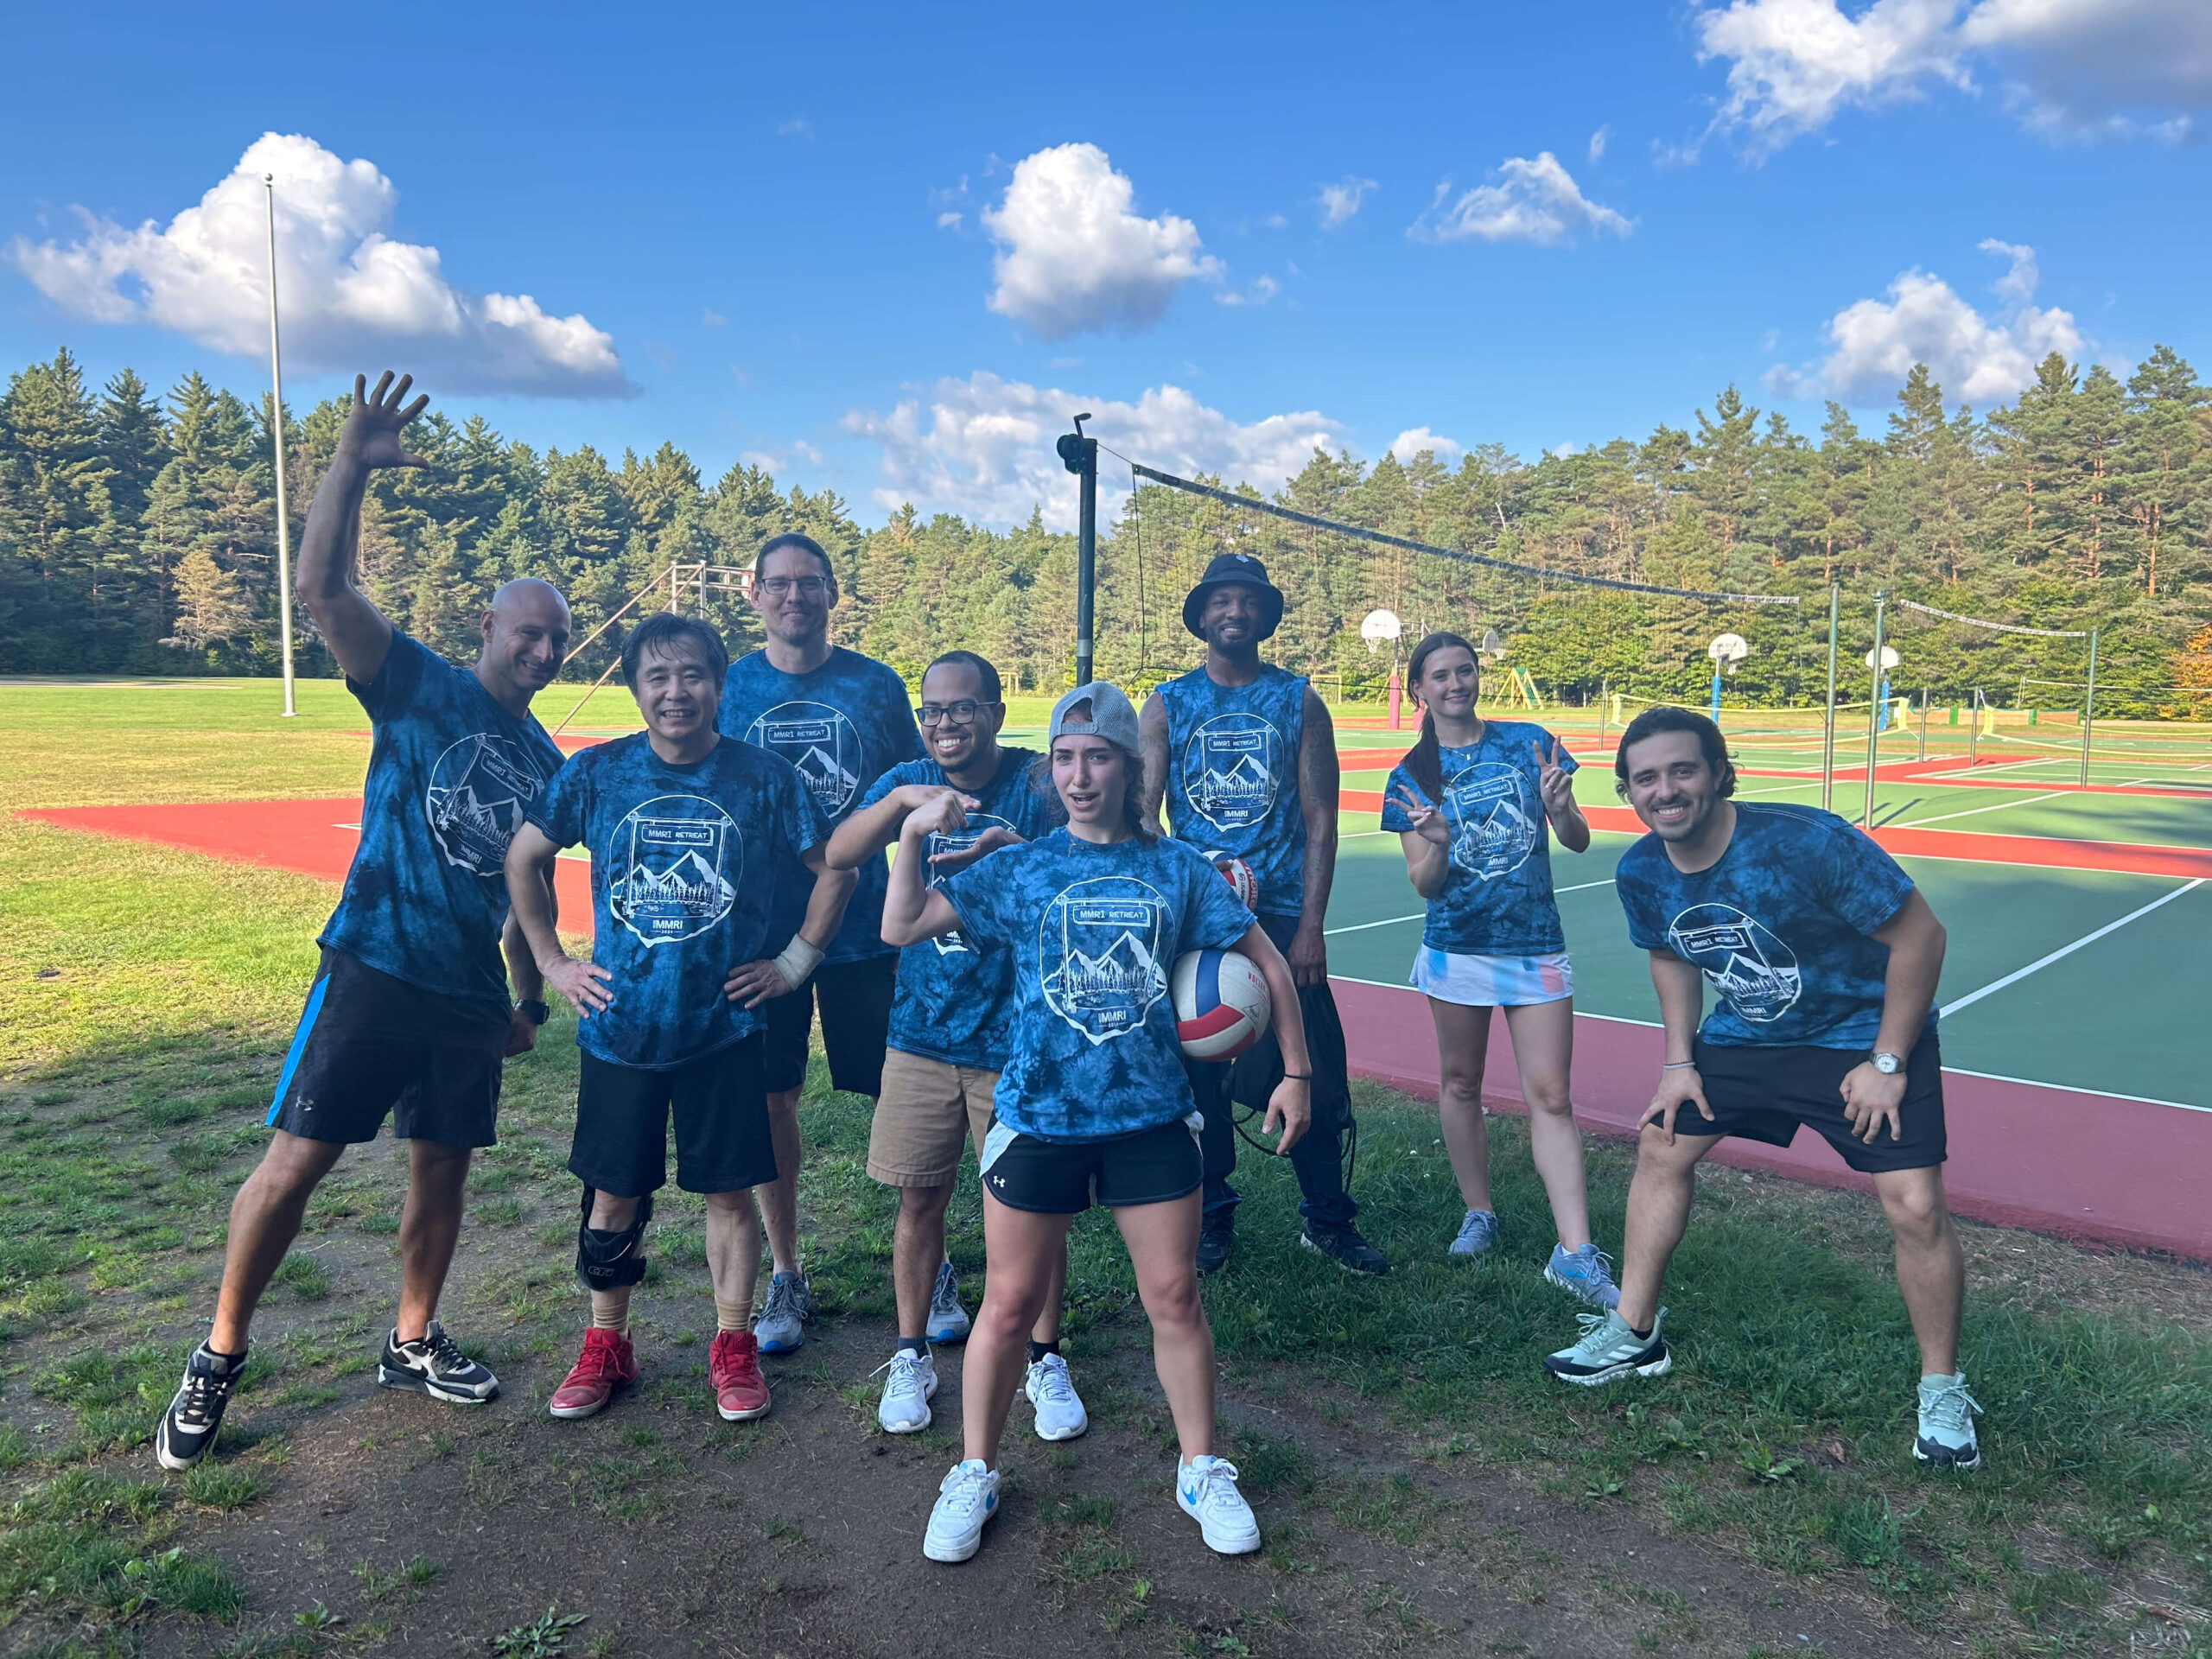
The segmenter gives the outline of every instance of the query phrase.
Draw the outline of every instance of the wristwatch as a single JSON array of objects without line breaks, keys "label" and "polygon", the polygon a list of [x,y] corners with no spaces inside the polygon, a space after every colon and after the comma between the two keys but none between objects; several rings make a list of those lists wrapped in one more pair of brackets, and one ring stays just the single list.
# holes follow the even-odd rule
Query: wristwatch
[{"label": "wristwatch", "polygon": [[550,1007],[544,1001],[533,999],[522,1001],[517,1004],[518,1010],[531,1021],[533,1025],[542,1027],[550,1018]]},{"label": "wristwatch", "polygon": [[1871,1058],[1871,1062],[1878,1071],[1885,1075],[1893,1075],[1903,1070],[1905,1063],[1903,1058],[1891,1052],[1874,1052]]}]

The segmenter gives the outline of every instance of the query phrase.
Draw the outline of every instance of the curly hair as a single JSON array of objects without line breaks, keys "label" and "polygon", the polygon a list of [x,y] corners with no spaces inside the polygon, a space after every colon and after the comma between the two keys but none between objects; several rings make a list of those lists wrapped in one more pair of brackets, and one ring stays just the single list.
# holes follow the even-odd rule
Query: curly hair
[{"label": "curly hair", "polygon": [[1625,800],[1629,789],[1628,751],[1635,744],[1669,732],[1688,732],[1696,738],[1702,758],[1715,774],[1718,797],[1726,798],[1734,795],[1738,777],[1727,749],[1726,739],[1718,725],[1704,714],[1674,705],[1656,705],[1637,715],[1622,734],[1615,755],[1616,794]]}]

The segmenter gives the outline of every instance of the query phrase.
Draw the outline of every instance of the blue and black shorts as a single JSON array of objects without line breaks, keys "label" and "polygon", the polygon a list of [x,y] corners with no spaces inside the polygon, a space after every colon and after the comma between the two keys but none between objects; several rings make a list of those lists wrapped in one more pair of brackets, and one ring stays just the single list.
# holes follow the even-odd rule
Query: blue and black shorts
[{"label": "blue and black shorts", "polygon": [[1708,1123],[1691,1103],[1676,1113],[1677,1135],[1731,1135],[1781,1147],[1789,1147],[1801,1126],[1809,1126],[1827,1140],[1851,1169],[1866,1173],[1937,1166],[1947,1160],[1947,1136],[1938,1042],[1932,1032],[1921,1038],[1907,1058],[1905,1093],[1898,1112],[1899,1138],[1892,1141],[1885,1128],[1871,1144],[1859,1138],[1847,1116],[1840,1088],[1845,1076],[1870,1058],[1866,1051],[1805,1046],[1762,1046],[1694,1043],[1694,1057],[1714,1121]]},{"label": "blue and black shorts", "polygon": [[512,1015],[503,1001],[442,995],[370,967],[345,951],[324,946],[319,969],[278,1080],[266,1123],[306,1139],[336,1144],[372,1141],[388,1116],[395,1135],[473,1148],[495,1144],[497,1106]]},{"label": "blue and black shorts", "polygon": [[1203,1161],[1198,1144],[1203,1121],[1196,1112],[1159,1126],[1106,1139],[1079,1141],[1048,1141],[994,1122],[978,1158],[985,1192],[1009,1208],[1043,1214],[1073,1215],[1096,1204],[1113,1210],[1172,1201],[1194,1194],[1202,1182]]}]

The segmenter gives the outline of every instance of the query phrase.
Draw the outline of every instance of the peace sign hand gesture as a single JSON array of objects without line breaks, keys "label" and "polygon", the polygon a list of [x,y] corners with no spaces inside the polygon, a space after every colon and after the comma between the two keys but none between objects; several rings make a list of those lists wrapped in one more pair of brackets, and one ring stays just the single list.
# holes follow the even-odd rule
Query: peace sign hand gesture
[{"label": "peace sign hand gesture", "polygon": [[1408,787],[1402,785],[1394,792],[1394,798],[1410,822],[1412,830],[1427,841],[1441,847],[1448,847],[1451,840],[1450,825],[1440,810],[1427,802]]},{"label": "peace sign hand gesture", "polygon": [[407,467],[429,469],[430,461],[401,447],[400,433],[425,410],[429,401],[427,393],[402,406],[411,383],[411,375],[402,376],[394,387],[392,372],[385,371],[372,392],[365,391],[365,375],[357,375],[353,406],[340,436],[339,449],[369,468]]},{"label": "peace sign hand gesture", "polygon": [[1554,736],[1548,755],[1541,744],[1532,741],[1530,747],[1539,766],[1539,791],[1547,815],[1556,820],[1573,811],[1575,804],[1571,775],[1560,764],[1564,753],[1560,740]]}]

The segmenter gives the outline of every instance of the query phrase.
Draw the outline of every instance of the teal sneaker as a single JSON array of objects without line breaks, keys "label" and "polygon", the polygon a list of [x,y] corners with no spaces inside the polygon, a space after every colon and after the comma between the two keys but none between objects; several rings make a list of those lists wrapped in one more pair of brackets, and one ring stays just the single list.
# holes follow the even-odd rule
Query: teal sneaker
[{"label": "teal sneaker", "polygon": [[1485,1210],[1468,1209],[1458,1233],[1449,1247],[1449,1254],[1453,1257],[1470,1259],[1486,1255],[1496,1243],[1500,1225],[1494,1212]]},{"label": "teal sneaker", "polygon": [[1639,1338],[1617,1311],[1577,1316],[1584,1334],[1573,1346],[1545,1357],[1544,1368],[1561,1382],[1583,1386],[1599,1385],[1630,1374],[1654,1377],[1671,1369],[1671,1354],[1659,1331],[1667,1310],[1660,1309],[1649,1335]]},{"label": "teal sneaker", "polygon": [[1918,1430],[1913,1451],[1916,1461],[1964,1471],[1977,1469],[1982,1462],[1972,1417],[1982,1409],[1967,1392],[1963,1374],[1923,1376],[1918,1389]]},{"label": "teal sneaker", "polygon": [[1610,1311],[1619,1301],[1619,1291],[1612,1275],[1611,1258],[1590,1243],[1572,1253],[1561,1246],[1555,1243],[1545,1271],[1546,1281],[1569,1292],[1589,1306]]}]

